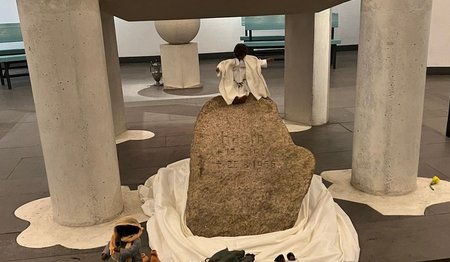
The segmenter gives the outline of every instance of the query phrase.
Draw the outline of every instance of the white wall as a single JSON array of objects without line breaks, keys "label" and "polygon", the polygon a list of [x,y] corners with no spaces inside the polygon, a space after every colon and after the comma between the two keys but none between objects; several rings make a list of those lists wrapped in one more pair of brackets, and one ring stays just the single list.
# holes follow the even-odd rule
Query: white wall
[{"label": "white wall", "polygon": [[[154,27],[154,22],[129,22],[116,18],[116,26],[119,54],[120,57],[145,56],[159,55],[159,45],[164,42],[157,33]],[[233,18],[224,18],[202,19],[200,30],[197,36],[193,41],[198,42],[199,48],[199,53],[224,52],[230,52],[239,41],[239,37],[244,35],[244,30],[240,23],[240,17]],[[342,44],[358,44],[359,16],[359,12],[360,0],[352,0],[352,1],[342,4],[333,8],[333,12],[340,12],[340,27],[335,30],[335,36],[342,40]],[[11,22],[19,22],[15,0],[0,0],[0,23]],[[282,30],[275,32],[269,32],[266,34],[283,34]]]},{"label": "white wall", "polygon": [[[154,26],[154,22],[129,22],[116,18],[116,30],[118,42],[119,56],[122,57],[145,56],[160,55],[159,45],[165,42],[158,35]],[[240,23],[240,17],[228,18],[201,19],[201,26],[198,34],[193,41],[198,43],[199,49],[199,53],[228,52],[232,51],[236,43],[239,42],[239,37],[244,34],[244,30]]]},{"label": "white wall", "polygon": [[352,45],[360,43],[359,42],[360,13],[361,0],[353,0],[346,2],[332,8],[332,13],[339,13],[339,27],[335,29],[335,38],[342,40],[341,45]]},{"label": "white wall", "polygon": [[[127,22],[120,19],[116,19],[116,24],[119,52],[120,57],[159,55],[159,46],[163,41],[156,32],[153,22]],[[202,19],[199,33],[194,40],[199,43],[199,53],[222,52],[230,52],[238,41],[239,43],[239,37],[245,33],[240,23],[240,18],[217,18],[215,19]],[[447,14],[450,9],[450,0],[433,0],[433,5],[429,47],[428,66],[438,67],[445,66],[450,66],[450,16]],[[362,0],[351,0],[340,5],[333,7],[332,12],[339,12],[339,27],[335,31],[335,37],[341,39],[343,45],[358,44],[359,40],[360,4]],[[16,0],[0,0],[0,23],[12,23],[19,22],[16,3]]]},{"label": "white wall", "polygon": [[429,44],[428,55],[428,66],[433,67],[450,67],[450,15],[449,17],[450,9],[450,0],[433,0],[432,9],[431,23]]},{"label": "white wall", "polygon": [[15,23],[19,22],[17,7],[16,2],[15,0],[0,0],[0,23]]}]

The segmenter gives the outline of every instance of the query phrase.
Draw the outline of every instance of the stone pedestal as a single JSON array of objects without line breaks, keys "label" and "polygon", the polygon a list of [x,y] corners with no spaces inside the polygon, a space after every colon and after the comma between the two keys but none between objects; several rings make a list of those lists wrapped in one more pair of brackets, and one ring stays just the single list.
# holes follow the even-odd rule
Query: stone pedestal
[{"label": "stone pedestal", "polygon": [[60,224],[71,226],[81,226],[97,224],[113,219],[122,211],[123,206],[117,157],[106,61],[101,19],[98,1],[81,0],[63,1],[44,0],[38,1],[19,0],[17,1],[32,87],[52,205],[54,220]]},{"label": "stone pedestal", "polygon": [[424,98],[428,41],[430,23],[431,1],[413,0],[363,0],[361,8],[361,21],[358,59],[352,170],[351,184],[363,192],[380,195],[395,195],[406,194],[416,189]]},{"label": "stone pedestal", "polygon": [[201,87],[198,52],[198,47],[197,43],[192,42],[188,44],[173,45],[171,44],[163,44],[160,46],[161,54],[161,61],[163,73],[164,87],[169,89],[174,88],[192,88]]},{"label": "stone pedestal", "polygon": [[310,13],[286,15],[286,27],[285,32],[286,36],[285,59],[285,119],[309,125],[318,125],[325,124],[328,120],[328,97],[330,70],[329,62],[330,60],[330,45],[331,29],[330,10],[328,9],[316,14]]}]

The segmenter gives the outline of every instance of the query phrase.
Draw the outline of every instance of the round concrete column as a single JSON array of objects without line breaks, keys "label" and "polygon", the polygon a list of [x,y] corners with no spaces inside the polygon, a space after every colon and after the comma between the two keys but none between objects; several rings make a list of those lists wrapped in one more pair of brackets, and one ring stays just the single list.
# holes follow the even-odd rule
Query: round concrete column
[{"label": "round concrete column", "polygon": [[104,46],[105,48],[107,71],[108,73],[109,87],[111,98],[114,128],[116,137],[127,130],[123,95],[121,74],[119,61],[116,35],[114,17],[108,13],[102,12],[101,15]]},{"label": "round concrete column", "polygon": [[415,190],[418,167],[426,73],[428,40],[430,23],[431,1],[415,0],[363,0],[361,8],[361,19],[358,58],[355,118],[353,149],[352,177],[351,182],[353,186],[365,192],[380,195],[398,195],[407,193]]},{"label": "round concrete column", "polygon": [[284,76],[285,84],[285,119],[309,125],[320,125],[325,124],[328,120],[328,97],[330,74],[330,41],[331,31],[330,9],[317,13],[289,14],[285,16],[285,32],[286,36],[285,47],[285,72]]},{"label": "round concrete column", "polygon": [[76,226],[97,224],[112,219],[122,211],[123,206],[113,124],[100,14],[98,1],[80,0],[61,1],[47,0],[34,1],[17,0],[35,104],[53,211],[55,221],[63,225]]},{"label": "round concrete column", "polygon": [[315,14],[314,39],[313,87],[312,94],[312,112],[311,125],[316,126],[326,124],[328,121],[328,102],[330,82],[330,63],[329,65],[331,48],[330,41],[331,43],[331,9],[327,9]]}]

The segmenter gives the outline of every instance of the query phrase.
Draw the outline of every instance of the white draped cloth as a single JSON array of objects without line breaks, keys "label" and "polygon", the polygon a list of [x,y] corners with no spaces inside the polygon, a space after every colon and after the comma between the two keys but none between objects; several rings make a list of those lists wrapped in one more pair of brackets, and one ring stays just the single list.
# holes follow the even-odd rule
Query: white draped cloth
[{"label": "white draped cloth", "polygon": [[161,262],[199,262],[219,251],[227,247],[230,250],[242,250],[256,255],[255,262],[273,262],[277,255],[293,252],[299,261],[335,262],[340,261],[358,261],[359,251],[358,236],[349,218],[344,212],[333,200],[331,195],[323,184],[320,176],[314,175],[308,192],[304,197],[295,227],[287,230],[259,235],[232,237],[221,237],[207,238],[193,235],[186,224],[184,215],[185,211],[189,178],[189,159],[184,159],[159,170],[157,174],[149,178],[144,185],[139,187],[140,198],[145,202],[142,207],[144,211],[150,218],[147,223],[150,247],[157,250]]},{"label": "white draped cloth", "polygon": [[[218,76],[221,77],[219,85],[219,91],[227,104],[230,105],[236,97],[248,96],[250,92],[258,100],[263,97],[264,98],[268,97],[270,94],[263,76],[260,69],[267,67],[267,61],[258,59],[257,57],[247,54],[241,62],[237,58],[224,60],[219,63],[217,67],[218,71]],[[242,74],[241,70],[245,70]]]}]

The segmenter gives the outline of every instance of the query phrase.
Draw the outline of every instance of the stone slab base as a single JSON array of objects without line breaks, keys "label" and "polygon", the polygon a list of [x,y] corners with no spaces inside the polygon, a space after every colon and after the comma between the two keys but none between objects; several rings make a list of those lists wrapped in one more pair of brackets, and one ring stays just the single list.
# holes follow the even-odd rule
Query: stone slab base
[{"label": "stone slab base", "polygon": [[287,128],[290,133],[296,132],[300,132],[305,131],[311,129],[311,126],[302,124],[300,123],[295,122],[283,119],[283,121]]},{"label": "stone slab base", "polygon": [[380,196],[368,194],[358,190],[350,184],[351,178],[351,169],[341,170],[326,171],[321,173],[322,178],[334,184],[328,188],[334,199],[335,198],[365,204],[376,210],[384,215],[424,215],[425,209],[429,206],[450,201],[450,182],[441,180],[439,183],[433,186],[434,190],[429,187],[431,180],[430,178],[418,177],[417,180],[417,188],[415,192],[400,196]]},{"label": "stone slab base", "polygon": [[141,208],[142,203],[139,198],[137,191],[132,191],[127,187],[122,187],[122,192],[124,204],[124,209],[121,215],[112,221],[94,226],[80,227],[70,227],[60,225],[53,221],[52,207],[50,197],[35,200],[24,205],[18,208],[15,212],[16,217],[30,222],[30,226],[18,235],[17,239],[17,243],[22,246],[30,248],[43,248],[58,245],[74,249],[89,249],[104,246],[110,240],[113,230],[115,222],[120,218],[126,216],[132,216],[142,223],[149,219],[143,212]]},{"label": "stone slab base", "polygon": [[149,139],[155,136],[156,135],[152,132],[144,130],[128,130],[115,137],[117,138],[116,139],[116,144],[119,144],[127,141],[134,140],[144,140]]}]

